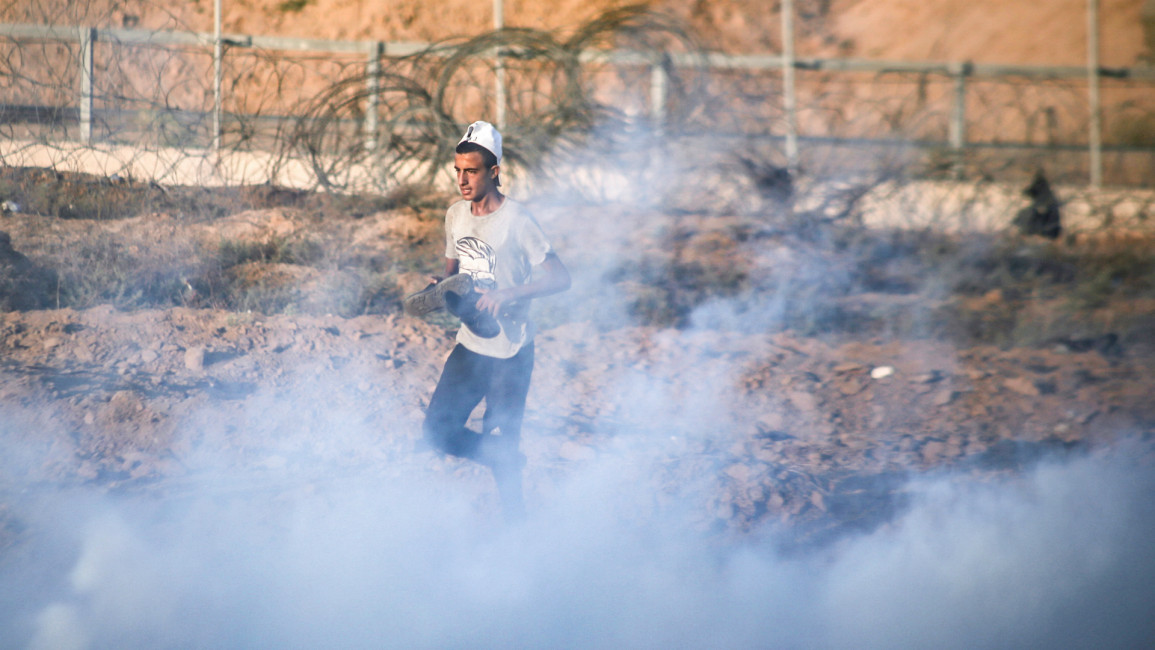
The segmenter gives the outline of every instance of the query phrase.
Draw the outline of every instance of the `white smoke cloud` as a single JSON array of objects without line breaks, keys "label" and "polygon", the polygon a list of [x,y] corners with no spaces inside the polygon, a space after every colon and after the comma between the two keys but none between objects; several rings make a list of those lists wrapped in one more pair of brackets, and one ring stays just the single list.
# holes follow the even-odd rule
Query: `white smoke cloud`
[{"label": "white smoke cloud", "polygon": [[[16,648],[323,647],[565,647],[596,648],[742,647],[827,648],[914,647],[1148,647],[1155,641],[1155,544],[1155,473],[1120,451],[1041,466],[1028,474],[988,483],[968,476],[945,476],[908,485],[911,506],[873,532],[802,551],[783,552],[774,528],[737,540],[700,529],[691,485],[669,494],[651,480],[660,464],[679,456],[669,432],[716,436],[731,404],[733,378],[711,376],[691,359],[689,368],[662,361],[609,378],[624,408],[615,418],[665,436],[625,433],[591,460],[557,469],[531,466],[530,517],[519,526],[504,526],[494,511],[490,478],[475,465],[430,466],[422,456],[392,458],[382,452],[381,432],[366,431],[360,413],[320,407],[303,419],[300,404],[327,404],[326,386],[247,400],[253,430],[233,446],[255,463],[225,457],[215,439],[185,455],[190,476],[162,491],[111,495],[82,491],[49,492],[24,501],[36,547],[0,565],[0,646]],[[614,325],[629,320],[621,305],[607,305],[605,274],[630,257],[637,226],[603,212],[566,216],[581,221],[559,233],[561,255],[574,273],[576,291],[550,300],[580,305],[572,310],[605,312]],[[771,295],[788,297],[846,282],[819,253],[780,246],[766,251],[760,266],[788,271],[770,277]],[[695,312],[693,324],[780,323],[791,305],[776,297],[752,315],[720,300]],[[665,166],[656,164],[604,189],[629,192],[634,178],[647,182],[634,197],[643,206],[663,201]],[[661,382],[687,372],[699,377],[700,390],[686,395]],[[664,217],[641,236],[659,239],[673,217]],[[412,405],[387,404],[381,409],[397,414]],[[343,461],[378,453],[372,464]]]},{"label": "white smoke cloud", "polygon": [[[509,528],[473,503],[457,474],[431,475],[417,462],[396,477],[353,476],[298,489],[287,485],[226,492],[213,487],[233,479],[259,487],[259,476],[217,475],[184,495],[121,497],[64,494],[45,501],[43,518],[68,522],[45,542],[59,552],[35,555],[32,566],[4,571],[4,603],[26,603],[4,615],[8,647],[51,648],[149,647],[1147,647],[1155,638],[1151,585],[1155,584],[1154,472],[1116,451],[1043,466],[1028,474],[991,483],[951,475],[910,485],[911,508],[874,532],[799,553],[778,552],[773,531],[745,539],[723,539],[691,527],[678,504],[653,493],[644,477],[653,458],[628,444],[562,479],[534,507],[528,522]],[[52,576],[30,583],[13,580],[14,574]]]},{"label": "white smoke cloud", "polygon": [[825,579],[824,603],[832,616],[828,623],[833,647],[1142,647],[1155,638],[1151,615],[1155,604],[1142,594],[1155,582],[1155,552],[1148,540],[1155,529],[1155,509],[1142,494],[1154,487],[1151,469],[1134,467],[1116,458],[1084,458],[1068,464],[1042,466],[1027,476],[989,486],[946,479],[918,486],[918,504],[892,526],[850,544],[836,559]]}]

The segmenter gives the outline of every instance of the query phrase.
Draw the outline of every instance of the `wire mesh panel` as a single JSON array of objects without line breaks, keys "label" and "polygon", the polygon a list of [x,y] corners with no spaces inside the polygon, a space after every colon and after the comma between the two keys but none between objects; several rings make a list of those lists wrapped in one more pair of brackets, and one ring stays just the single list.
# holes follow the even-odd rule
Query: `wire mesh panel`
[{"label": "wire mesh panel", "polygon": [[[628,8],[613,10],[565,33],[514,27],[430,45],[299,40],[270,37],[225,37],[221,60],[215,61],[213,36],[182,31],[9,25],[0,30],[0,130],[7,141],[5,161],[34,146],[56,149],[76,160],[82,147],[123,147],[120,160],[153,156],[167,161],[158,168],[171,170],[187,159],[220,172],[232,154],[245,154],[243,182],[283,182],[335,190],[380,189],[433,179],[447,168],[449,148],[466,124],[480,118],[502,123],[508,162],[549,178],[564,160],[616,159],[623,169],[644,170],[670,164],[670,147],[683,138],[694,160],[729,155],[742,169],[786,167],[783,138],[796,132],[800,145],[797,163],[804,172],[822,176],[881,170],[882,175],[973,177],[1020,181],[1042,167],[1057,180],[1076,183],[1087,177],[1091,119],[1086,76],[1077,70],[993,72],[966,65],[799,60],[794,73],[795,110],[786,109],[787,82],[780,57],[724,56],[703,51],[683,24],[667,15]],[[1112,78],[1102,78],[1105,181],[1112,183],[1149,183],[1155,139],[1155,78]],[[213,79],[218,64],[222,73],[219,95]],[[175,17],[164,27],[181,28]]]},{"label": "wire mesh panel", "polygon": [[79,76],[79,43],[54,40],[0,37],[0,95],[5,98],[0,107],[0,132],[5,138],[14,139],[57,137],[76,137],[76,133],[67,128],[75,125],[77,107],[76,98]]},{"label": "wire mesh panel", "polygon": [[107,143],[126,144],[148,148],[165,147],[206,148],[211,140],[211,122],[208,118],[214,102],[210,82],[212,78],[212,55],[202,47],[182,47],[159,43],[119,42],[110,38],[99,43],[94,52],[94,119],[93,140]]}]

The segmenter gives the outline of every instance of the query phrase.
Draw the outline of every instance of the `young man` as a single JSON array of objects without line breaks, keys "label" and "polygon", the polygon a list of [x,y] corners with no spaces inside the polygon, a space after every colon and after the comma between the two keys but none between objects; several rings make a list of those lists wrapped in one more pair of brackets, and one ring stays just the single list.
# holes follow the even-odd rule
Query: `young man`
[{"label": "young man", "polygon": [[[428,406],[424,427],[425,441],[439,451],[481,462],[492,469],[506,516],[516,520],[524,514],[521,479],[525,458],[519,449],[520,432],[534,359],[534,329],[528,314],[531,299],[568,290],[571,281],[568,271],[552,249],[540,226],[523,206],[500,193],[501,135],[491,124],[481,121],[471,124],[455,149],[455,169],[458,186],[463,198],[448,209],[445,223],[446,245],[445,275],[468,274],[478,296],[475,308],[497,320],[500,331],[476,331],[464,323]],[[484,397],[486,403],[482,432],[478,433],[464,427],[471,413]]]}]

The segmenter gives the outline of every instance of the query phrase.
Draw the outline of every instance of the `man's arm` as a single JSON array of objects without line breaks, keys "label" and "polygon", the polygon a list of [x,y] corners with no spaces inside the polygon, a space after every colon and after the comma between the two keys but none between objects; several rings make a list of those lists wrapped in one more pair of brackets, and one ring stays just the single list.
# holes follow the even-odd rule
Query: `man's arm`
[{"label": "man's arm", "polygon": [[516,301],[532,299],[559,293],[567,290],[571,287],[572,281],[568,270],[557,255],[550,252],[540,266],[542,272],[540,276],[523,285],[504,289],[485,292],[479,299],[477,304],[478,308],[495,316],[499,313],[502,305]]}]

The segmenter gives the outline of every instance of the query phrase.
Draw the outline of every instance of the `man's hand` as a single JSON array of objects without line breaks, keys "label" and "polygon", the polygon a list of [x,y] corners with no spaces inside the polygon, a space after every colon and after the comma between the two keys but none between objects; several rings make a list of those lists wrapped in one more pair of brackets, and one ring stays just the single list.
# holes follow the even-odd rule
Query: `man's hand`
[{"label": "man's hand", "polygon": [[543,271],[542,276],[527,284],[501,289],[476,289],[481,295],[476,304],[478,309],[498,317],[504,307],[521,300],[528,300],[561,292],[569,289],[571,285],[571,278],[568,271],[557,255],[551,252],[546,257],[541,266]]},{"label": "man's hand", "polygon": [[506,304],[512,301],[511,291],[503,289],[501,290],[496,289],[478,288],[477,290],[480,296],[477,302],[477,308],[483,312],[487,312],[496,318],[501,312],[502,307]]}]

